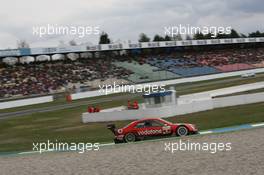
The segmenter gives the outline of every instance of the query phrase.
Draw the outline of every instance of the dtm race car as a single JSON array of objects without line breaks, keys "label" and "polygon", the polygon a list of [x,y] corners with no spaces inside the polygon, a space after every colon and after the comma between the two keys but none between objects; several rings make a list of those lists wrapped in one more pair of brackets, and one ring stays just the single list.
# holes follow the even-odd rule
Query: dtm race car
[{"label": "dtm race car", "polygon": [[133,142],[146,139],[151,137],[155,137],[174,136],[172,135],[179,136],[184,136],[198,133],[198,130],[195,125],[191,124],[183,123],[172,123],[163,119],[157,118],[149,118],[147,119],[143,119],[131,122],[131,123],[124,127],[119,129],[117,129],[115,125],[111,124],[107,125],[108,129],[109,129],[114,133],[115,137],[114,141],[116,143],[129,142]]}]

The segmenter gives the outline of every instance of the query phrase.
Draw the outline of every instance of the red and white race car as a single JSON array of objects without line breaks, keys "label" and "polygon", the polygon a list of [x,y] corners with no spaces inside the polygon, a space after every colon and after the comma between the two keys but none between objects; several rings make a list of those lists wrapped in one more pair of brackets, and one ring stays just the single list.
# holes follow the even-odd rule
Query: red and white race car
[{"label": "red and white race car", "polygon": [[114,124],[111,124],[107,125],[108,129],[109,129],[114,133],[115,137],[114,141],[116,142],[114,143],[129,142],[133,142],[139,140],[143,140],[150,137],[157,137],[174,135],[179,136],[184,136],[198,133],[198,130],[195,125],[191,124],[183,123],[172,123],[160,118],[146,118],[148,119],[143,119],[131,122],[131,123],[124,127],[119,129],[116,128]]}]

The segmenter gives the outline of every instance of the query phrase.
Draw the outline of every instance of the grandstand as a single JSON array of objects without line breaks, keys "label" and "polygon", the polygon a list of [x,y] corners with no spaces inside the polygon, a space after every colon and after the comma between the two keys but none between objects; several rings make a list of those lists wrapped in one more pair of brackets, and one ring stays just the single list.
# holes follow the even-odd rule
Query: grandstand
[{"label": "grandstand", "polygon": [[189,59],[181,58],[162,57],[160,58],[153,58],[148,60],[147,63],[151,64],[150,65],[158,67],[162,69],[167,70],[174,73],[179,75],[182,77],[186,77],[195,76],[211,74],[219,72],[215,69],[211,67],[206,66],[199,64],[196,62]]},{"label": "grandstand", "polygon": [[171,72],[165,70],[168,70],[166,69],[160,69],[154,66],[152,66],[149,64],[139,64],[138,62],[134,61],[133,60],[130,64],[127,60],[123,62],[117,61],[113,63],[117,66],[118,66],[122,67],[133,72],[133,74],[131,74],[126,78],[132,82],[137,83],[153,81],[156,81],[164,79],[169,79],[180,78],[181,76]]},{"label": "grandstand", "polygon": [[0,97],[23,96],[34,95],[38,95],[52,93],[56,93],[63,92],[70,88],[72,89],[76,89],[78,85],[87,85],[92,87],[96,87],[103,82],[104,83],[111,83],[108,81],[119,81],[126,83],[127,81],[121,79],[132,73],[125,70],[111,65],[111,69],[109,69],[109,64],[99,59],[98,61],[86,60],[81,62],[77,61],[73,62],[72,61],[62,62],[47,62],[35,64],[29,64],[12,66],[8,66],[4,68],[0,69]]},{"label": "grandstand", "polygon": [[233,64],[229,64],[220,66],[216,66],[216,68],[222,72],[229,72],[241,70],[253,69],[256,68],[252,65],[243,63],[237,63]]},{"label": "grandstand", "polygon": [[98,88],[99,85],[116,83],[117,84],[129,84],[155,81],[213,74],[227,72],[251,69],[260,68],[264,67],[264,46],[260,43],[252,43],[249,45],[234,44],[215,46],[186,46],[180,49],[177,47],[159,49],[159,53],[153,48],[151,52],[147,52],[143,49],[136,54],[128,50],[123,55],[117,54],[116,55],[104,53],[100,55],[99,51],[98,57],[86,58],[80,56],[75,62],[69,59],[53,61],[42,61],[26,64],[17,64],[12,66],[1,64],[0,73],[0,98],[21,97],[25,96],[50,94],[73,91],[81,91],[80,88],[84,86],[86,90]]}]

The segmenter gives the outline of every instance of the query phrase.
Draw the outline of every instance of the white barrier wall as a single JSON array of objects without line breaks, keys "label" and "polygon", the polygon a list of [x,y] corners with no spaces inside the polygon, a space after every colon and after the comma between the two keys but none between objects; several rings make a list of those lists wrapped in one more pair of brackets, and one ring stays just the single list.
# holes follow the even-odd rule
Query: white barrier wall
[{"label": "white barrier wall", "polygon": [[0,102],[0,109],[6,109],[11,108],[24,106],[37,104],[51,102],[53,101],[53,96],[47,96],[43,97],[30,98],[26,99],[18,100],[3,102]]},{"label": "white barrier wall", "polygon": [[204,93],[199,94],[201,93],[199,93],[187,95],[180,96],[178,99],[178,104],[187,104],[195,102],[207,100],[211,100],[212,99],[211,94],[210,94],[206,92]]},{"label": "white barrier wall", "polygon": [[255,93],[257,94],[252,94],[242,95],[226,97],[218,98],[214,99],[213,102],[214,108],[219,108],[231,106],[241,105],[254,103],[263,102],[264,100],[264,93]]},{"label": "white barrier wall", "polygon": [[125,120],[133,120],[143,118],[147,118],[158,117],[165,118],[173,116],[190,114],[191,113],[209,110],[216,108],[220,108],[230,106],[234,106],[253,103],[264,102],[264,93],[258,93],[254,94],[242,95],[226,97],[211,99],[210,100],[196,101],[195,100],[190,103],[186,104],[182,104],[166,106],[158,108],[151,108],[135,110],[128,110],[108,112],[90,113],[82,113],[82,119],[83,123],[94,122],[110,121]]},{"label": "white barrier wall", "polygon": [[[264,68],[258,68],[260,69],[256,69],[240,71],[226,73],[222,73],[210,75],[201,76],[197,77],[184,78],[178,79],[169,80],[154,82],[149,83],[137,84],[137,86],[151,85],[160,86],[166,85],[165,86],[169,85],[173,85],[177,84],[195,82],[209,80],[223,78],[235,76],[240,76],[244,74],[251,73],[260,73],[264,72]],[[79,99],[106,95],[105,93],[101,92],[98,90],[94,91],[91,91],[78,93],[72,94],[71,93],[72,100],[76,100]],[[118,93],[120,92],[110,92],[110,90],[108,90],[108,94]]]},{"label": "white barrier wall", "polygon": [[[107,95],[103,93],[98,92],[100,91],[98,90],[94,91],[91,91],[83,92],[72,94],[71,95],[71,99],[74,100],[85,98],[88,98],[93,97]],[[109,93],[112,94],[114,93]]]},{"label": "white barrier wall", "polygon": [[208,101],[203,101],[203,103],[197,102],[186,104],[169,106],[165,106],[157,108],[151,108],[135,110],[129,110],[117,111],[109,112],[89,113],[83,113],[82,115],[82,119],[83,123],[94,122],[112,121],[123,120],[131,120],[143,118],[162,117],[164,118],[173,116],[177,115],[181,115],[207,110],[213,109],[213,105],[212,100],[206,100]]},{"label": "white barrier wall", "polygon": [[264,82],[256,82],[258,83],[253,83],[241,85],[235,86],[224,88],[214,90],[198,93],[197,93],[181,96],[186,98],[189,97],[194,97],[192,98],[197,99],[198,97],[202,98],[204,96],[205,98],[208,93],[211,97],[215,97],[225,95],[236,93],[243,92],[251,90],[260,89],[264,88]]},{"label": "white barrier wall", "polygon": [[257,82],[259,83],[254,83],[242,85],[219,89],[203,92],[199,93],[195,93],[181,96],[178,98],[178,104],[186,104],[194,102],[202,101],[211,99],[212,97],[216,97],[218,96],[231,94],[236,93],[243,92],[251,90],[260,89],[264,88],[264,82]]}]

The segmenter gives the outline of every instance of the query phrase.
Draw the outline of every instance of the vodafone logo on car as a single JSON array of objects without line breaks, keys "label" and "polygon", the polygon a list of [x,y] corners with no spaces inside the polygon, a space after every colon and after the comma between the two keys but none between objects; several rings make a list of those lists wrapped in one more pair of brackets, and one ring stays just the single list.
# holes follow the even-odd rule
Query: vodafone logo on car
[{"label": "vodafone logo on car", "polygon": [[162,134],[162,130],[160,129],[158,130],[148,130],[142,131],[138,131],[138,135],[149,135]]}]

